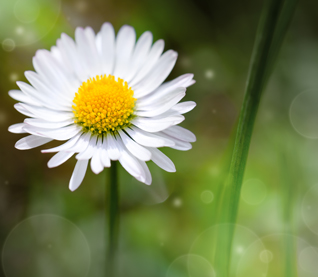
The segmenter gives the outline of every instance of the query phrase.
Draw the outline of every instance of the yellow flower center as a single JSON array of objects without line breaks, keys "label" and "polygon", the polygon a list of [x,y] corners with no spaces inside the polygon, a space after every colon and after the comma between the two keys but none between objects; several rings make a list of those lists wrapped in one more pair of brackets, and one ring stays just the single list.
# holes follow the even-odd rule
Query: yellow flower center
[{"label": "yellow flower center", "polygon": [[97,76],[82,83],[75,96],[73,101],[75,105],[73,105],[74,121],[77,124],[83,127],[83,131],[101,135],[112,133],[130,126],[130,122],[134,116],[134,108],[136,99],[133,98],[134,92],[123,79],[118,78],[117,82],[114,76],[111,75]]}]

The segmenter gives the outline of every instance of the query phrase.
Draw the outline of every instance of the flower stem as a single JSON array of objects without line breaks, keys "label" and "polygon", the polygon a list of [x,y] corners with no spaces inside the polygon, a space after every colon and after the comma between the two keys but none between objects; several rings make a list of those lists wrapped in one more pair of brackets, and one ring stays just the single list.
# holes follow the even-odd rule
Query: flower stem
[{"label": "flower stem", "polygon": [[254,124],[260,101],[262,92],[269,78],[274,63],[280,48],[289,23],[296,5],[289,5],[289,3],[294,3],[296,0],[267,0],[265,4],[258,28],[252,56],[250,64],[250,69],[243,103],[240,114],[232,156],[230,164],[229,173],[225,181],[225,192],[221,206],[222,213],[220,219],[221,223],[229,223],[231,224],[220,225],[221,230],[218,230],[217,249],[217,254],[215,257],[215,266],[217,271],[217,275],[227,277],[230,273],[230,266],[232,242],[235,229],[236,218],[239,204],[240,194],[246,162]]},{"label": "flower stem", "polygon": [[108,203],[108,212],[109,210],[108,225],[109,229],[107,241],[108,241],[107,259],[106,266],[106,276],[112,277],[116,276],[116,261],[118,242],[119,220],[119,198],[118,181],[118,177],[117,172],[118,162],[112,162],[110,169],[110,176],[108,190],[106,190],[106,203]]}]

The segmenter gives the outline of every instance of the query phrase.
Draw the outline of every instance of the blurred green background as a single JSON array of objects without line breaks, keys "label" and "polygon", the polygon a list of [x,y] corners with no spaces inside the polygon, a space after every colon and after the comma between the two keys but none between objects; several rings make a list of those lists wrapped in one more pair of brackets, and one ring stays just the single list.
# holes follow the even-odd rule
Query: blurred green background
[{"label": "blurred green background", "polygon": [[[13,277],[51,277],[62,276],[91,277],[104,276],[105,225],[104,196],[108,170],[96,175],[89,170],[80,188],[74,192],[69,191],[68,184],[75,162],[74,158],[57,168],[48,169],[46,164],[51,154],[41,154],[39,148],[26,151],[17,151],[13,146],[22,135],[10,134],[7,130],[9,125],[23,121],[24,117],[13,108],[15,101],[6,94],[11,89],[17,89],[15,82],[19,80],[25,81],[24,71],[33,70],[32,58],[38,48],[50,49],[63,31],[72,37],[77,26],[92,26],[97,33],[105,20],[111,22],[117,32],[123,24],[133,25],[139,37],[144,31],[151,30],[155,40],[163,38],[166,44],[165,49],[174,49],[180,54],[177,63],[168,80],[185,73],[194,73],[197,83],[188,89],[184,100],[193,100],[198,104],[181,125],[193,131],[198,138],[191,151],[186,152],[164,149],[165,153],[175,162],[177,173],[167,173],[148,162],[153,176],[153,184],[149,187],[139,183],[124,170],[120,170],[121,215],[120,236],[120,276],[135,277],[214,277],[213,260],[217,226],[217,208],[222,190],[227,164],[227,155],[243,97],[251,52],[263,1],[177,0],[152,1],[148,0],[89,0],[0,0],[0,129],[0,242],[2,257],[0,276]],[[317,276],[318,268],[318,23],[318,2],[309,0],[299,4],[272,77],[263,97],[255,125],[243,186],[232,256],[232,276],[286,277],[284,263],[286,251],[294,251],[294,276],[307,277]]]}]

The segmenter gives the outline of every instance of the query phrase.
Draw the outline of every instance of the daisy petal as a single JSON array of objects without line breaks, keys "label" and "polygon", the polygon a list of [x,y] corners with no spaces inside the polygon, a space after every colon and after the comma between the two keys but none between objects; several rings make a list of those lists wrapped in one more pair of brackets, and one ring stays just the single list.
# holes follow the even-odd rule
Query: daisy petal
[{"label": "daisy petal", "polygon": [[146,58],[146,60],[137,74],[128,85],[133,86],[135,85],[145,77],[154,66],[157,62],[159,58],[163,51],[164,47],[164,42],[163,40],[159,40],[155,42]]},{"label": "daisy petal", "polygon": [[48,165],[49,168],[53,168],[58,166],[62,164],[67,161],[67,160],[73,156],[74,152],[67,152],[61,151],[57,153],[49,160]]},{"label": "daisy petal", "polygon": [[141,118],[137,117],[130,122],[142,130],[149,132],[158,132],[177,124],[181,123],[184,119],[184,117],[182,116],[172,116],[174,117],[169,117],[160,119],[146,118]]},{"label": "daisy petal", "polygon": [[178,103],[185,95],[185,88],[179,88],[175,91],[177,91],[177,93],[171,96],[165,98],[167,99],[162,103],[163,102],[156,102],[158,103],[152,105],[152,109],[150,109],[146,111],[138,111],[137,110],[136,115],[144,117],[151,117],[156,116],[163,113],[167,111]]},{"label": "daisy petal", "polygon": [[28,111],[28,113],[33,115],[30,117],[35,117],[49,121],[53,122],[57,122],[70,119],[74,117],[72,112],[66,112],[56,111],[45,108],[37,107],[26,104],[20,103],[18,103],[13,106],[17,109],[23,110],[24,111]]},{"label": "daisy petal", "polygon": [[164,154],[159,150],[156,148],[148,148],[148,149],[152,154],[152,161],[158,165],[161,168],[168,172],[175,172],[176,170],[174,163]]},{"label": "daisy petal", "polygon": [[146,180],[146,175],[144,171],[142,166],[141,166],[139,161],[134,157],[127,153],[127,151],[123,150],[119,159],[119,161],[123,167],[124,167],[127,172],[137,179],[142,182],[145,182]]},{"label": "daisy petal", "polygon": [[179,87],[184,87],[186,88],[193,84],[195,82],[193,79],[194,75],[192,74],[184,74],[170,81],[163,84],[159,87],[153,92],[159,95],[164,94],[168,91],[171,91]]},{"label": "daisy petal", "polygon": [[185,151],[190,150],[192,147],[191,143],[184,141],[178,139],[170,136],[166,134],[163,132],[159,132],[158,135],[165,137],[172,140],[175,144],[176,145],[170,147],[177,150]]},{"label": "daisy petal", "polygon": [[96,151],[93,156],[91,160],[91,170],[96,174],[98,174],[102,172],[104,168],[104,167],[101,161],[100,156],[100,152]]},{"label": "daisy petal", "polygon": [[115,34],[113,26],[109,23],[104,23],[102,26],[100,33],[101,37],[101,47],[100,52],[101,50],[100,56],[101,54],[102,66],[103,74],[107,75],[112,73],[113,72],[115,57]]},{"label": "daisy petal", "polygon": [[[28,84],[23,82],[18,81],[17,84],[23,93],[33,100],[34,102],[34,99],[41,104],[39,105],[33,105],[36,106],[44,106],[50,108],[55,108],[59,110],[65,110],[65,108],[64,108],[59,105],[52,103],[52,99],[48,96],[42,93],[43,94],[40,93],[34,88]],[[50,104],[51,101],[51,106]]]},{"label": "daisy petal", "polygon": [[181,88],[181,87],[186,88],[191,84],[193,76],[193,74],[185,74],[171,81],[165,83],[161,85],[155,90],[150,94],[138,99],[140,104],[137,105],[141,107],[140,108],[151,105],[152,103],[156,103],[157,101],[161,101],[165,99],[166,97],[172,93],[174,93],[176,89]]},{"label": "daisy petal", "polygon": [[120,78],[124,79],[127,73],[127,70],[130,62],[134,47],[136,38],[136,34],[134,29],[130,26],[126,25],[124,25],[119,31],[117,35],[116,44],[116,55],[114,73],[113,75],[119,78]]},{"label": "daisy petal", "polygon": [[83,64],[83,66],[86,70],[88,77],[92,77],[90,78],[96,77],[96,75],[100,75],[102,71],[101,70],[101,66],[99,57],[95,41],[95,36],[94,31],[90,28],[88,27],[84,30],[83,28],[77,27],[75,33],[75,37],[79,55]]},{"label": "daisy petal", "polygon": [[90,133],[86,133],[81,136],[80,137],[73,146],[68,149],[68,151],[73,151],[79,153],[85,151],[89,144],[90,139],[91,135]]},{"label": "daisy petal", "polygon": [[41,150],[42,153],[47,153],[63,151],[69,151],[70,148],[74,146],[81,136],[81,134],[78,134],[69,140],[65,143],[59,146],[49,149]]},{"label": "daisy petal", "polygon": [[33,135],[29,135],[29,136],[23,138],[16,142],[15,147],[20,150],[25,150],[34,148],[40,146],[49,142],[53,140],[50,138],[46,138],[38,136]]},{"label": "daisy petal", "polygon": [[152,147],[156,147],[173,146],[174,142],[170,140],[157,136],[151,133],[148,133],[136,127],[131,127],[124,130],[129,134],[129,136],[133,139],[138,143],[144,146]]},{"label": "daisy petal", "polygon": [[102,145],[101,150],[100,156],[101,162],[104,167],[110,167],[111,165],[111,161],[108,155],[106,148],[105,149],[104,145]]},{"label": "daisy petal", "polygon": [[145,179],[144,183],[147,185],[151,185],[152,181],[152,177],[148,167],[144,161],[139,161],[139,162],[141,166],[144,171],[145,175]]},{"label": "daisy petal", "polygon": [[145,148],[141,146],[134,141],[130,138],[121,130],[119,130],[119,134],[123,142],[123,143],[129,151],[132,154],[140,160],[145,161],[149,161],[151,158],[151,152]]},{"label": "daisy petal", "polygon": [[163,105],[165,105],[166,102],[176,97],[182,93],[185,93],[186,89],[187,88],[180,87],[173,90],[168,93],[161,96],[160,95],[155,98],[154,97],[146,99],[145,98],[141,98],[136,101],[136,109],[139,111],[147,111],[159,108]]},{"label": "daisy petal", "polygon": [[111,160],[118,160],[121,154],[121,150],[120,146],[116,140],[113,136],[114,135],[108,134],[110,135],[107,135],[106,139],[104,139],[103,147],[106,147],[108,155]]},{"label": "daisy petal", "polygon": [[19,90],[10,90],[9,93],[10,97],[18,101],[28,104],[36,106],[41,106],[41,103],[33,98],[31,97],[30,97],[21,91]]},{"label": "daisy petal", "polygon": [[61,39],[57,41],[57,45],[61,52],[62,57],[66,64],[69,64],[75,74],[81,82],[85,81],[88,79],[88,75],[86,71],[84,69],[82,65],[81,60],[78,53],[77,47],[73,39],[71,38],[67,35],[63,33],[62,32]]},{"label": "daisy petal", "polygon": [[196,140],[196,136],[190,131],[180,126],[173,126],[163,131],[162,132],[170,136],[178,139],[183,141],[190,142],[195,142]]},{"label": "daisy petal", "polygon": [[101,143],[102,143],[100,139],[99,138],[98,144],[99,145],[95,146],[97,150],[95,152],[91,160],[91,170],[96,174],[98,174],[103,171],[104,167],[104,166],[101,160]]},{"label": "daisy petal", "polygon": [[74,191],[79,187],[83,180],[87,169],[88,161],[89,160],[79,160],[77,162],[72,175],[71,180],[70,178],[69,189],[72,191]]},{"label": "daisy petal", "polygon": [[42,97],[43,101],[44,100],[49,104],[51,99],[51,106],[55,109],[64,109],[61,107],[70,107],[71,105],[71,100],[65,97],[56,86],[49,86],[43,79],[43,77],[36,73],[32,71],[25,71],[25,76],[35,89],[39,92],[45,94],[44,98]]},{"label": "daisy petal", "polygon": [[56,122],[51,122],[35,118],[27,118],[24,120],[24,124],[25,123],[32,126],[37,127],[49,129],[59,128],[67,126],[74,123],[74,120],[70,119],[64,121]]},{"label": "daisy petal", "polygon": [[134,95],[137,97],[141,97],[146,95],[150,93],[158,87],[166,78],[170,73],[175,64],[177,57],[178,56],[176,52],[172,50],[169,50],[163,54],[158,61],[152,70],[137,84],[133,86],[133,89],[135,93]]},{"label": "daisy petal", "polygon": [[89,159],[92,158],[92,157],[96,151],[96,146],[97,136],[91,136],[90,139],[89,143],[87,147],[84,151],[79,153],[76,157],[76,159],[81,160]]},{"label": "daisy petal", "polygon": [[192,110],[196,105],[196,103],[192,101],[187,101],[185,102],[179,103],[173,107],[172,106],[172,110],[179,112],[181,114],[187,113],[188,112]]},{"label": "daisy petal", "polygon": [[60,50],[57,46],[52,46],[50,51],[51,53],[52,58],[57,62],[60,67],[64,67],[66,72],[72,72],[71,69],[71,68],[68,63],[64,60],[62,54]]},{"label": "daisy petal", "polygon": [[144,63],[147,56],[150,50],[153,38],[153,37],[151,32],[144,32],[137,41],[135,49],[133,53],[129,67],[129,72],[125,78],[125,79],[129,83],[136,74],[140,68]]},{"label": "daisy petal", "polygon": [[62,66],[60,66],[52,56],[51,52],[44,50],[38,50],[33,60],[33,64],[36,71],[46,82],[50,87],[54,87],[58,88],[58,93],[59,97],[68,101],[72,100],[72,94],[74,90],[76,91],[81,82],[71,74],[67,73]]},{"label": "daisy petal", "polygon": [[14,124],[10,126],[9,126],[8,130],[9,132],[18,134],[21,133],[28,133],[22,128],[26,125],[23,123],[16,123],[18,124]]},{"label": "daisy petal", "polygon": [[25,108],[21,103],[18,103],[14,105],[14,107],[17,111],[26,116],[33,117],[34,115],[34,114]]},{"label": "daisy petal", "polygon": [[82,128],[76,125],[71,125],[66,127],[54,129],[47,129],[26,125],[24,128],[24,130],[31,134],[41,136],[48,137],[52,139],[59,140],[67,140],[75,136],[80,132],[82,131]]}]

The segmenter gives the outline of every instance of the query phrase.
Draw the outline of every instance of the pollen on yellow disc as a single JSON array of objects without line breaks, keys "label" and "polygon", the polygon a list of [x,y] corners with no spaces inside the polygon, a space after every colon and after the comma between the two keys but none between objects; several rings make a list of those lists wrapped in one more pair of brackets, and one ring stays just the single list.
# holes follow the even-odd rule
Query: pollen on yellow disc
[{"label": "pollen on yellow disc", "polygon": [[74,122],[83,127],[84,132],[90,132],[94,134],[104,134],[116,131],[130,126],[130,122],[134,116],[134,109],[136,100],[133,96],[134,92],[123,79],[116,80],[114,76],[111,75],[97,76],[82,83],[73,100],[73,104]]}]

